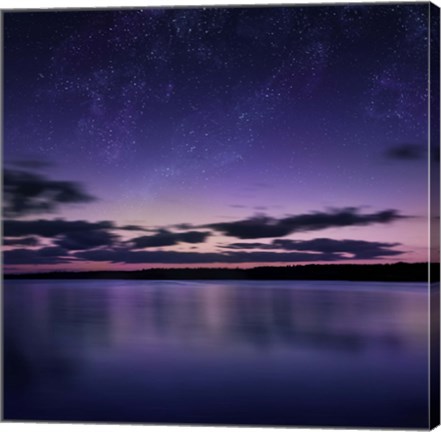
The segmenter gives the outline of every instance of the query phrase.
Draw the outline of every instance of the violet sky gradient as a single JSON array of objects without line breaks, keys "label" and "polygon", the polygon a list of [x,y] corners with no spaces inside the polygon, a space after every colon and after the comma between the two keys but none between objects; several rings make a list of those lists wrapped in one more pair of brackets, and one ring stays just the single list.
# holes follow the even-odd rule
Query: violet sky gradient
[{"label": "violet sky gradient", "polygon": [[[5,271],[61,269],[131,269],[163,266],[216,265],[235,266],[321,262],[366,262],[427,261],[427,256],[428,4],[396,4],[231,8],[224,7],[4,13],[4,166],[10,174],[9,194],[31,193],[28,207],[5,213]],[[16,222],[55,221],[85,221],[73,235],[53,228],[42,235],[41,226],[17,230]],[[24,175],[37,175],[43,188],[36,193],[23,186]],[[58,202],[45,210],[40,201],[42,195]],[[246,225],[251,237],[230,234]],[[278,228],[273,236],[262,233]],[[108,225],[88,226],[106,221]]]}]

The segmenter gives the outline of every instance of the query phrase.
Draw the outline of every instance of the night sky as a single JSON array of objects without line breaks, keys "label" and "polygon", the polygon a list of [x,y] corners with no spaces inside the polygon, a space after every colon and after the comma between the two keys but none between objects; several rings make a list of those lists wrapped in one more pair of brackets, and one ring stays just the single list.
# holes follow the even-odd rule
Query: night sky
[{"label": "night sky", "polygon": [[427,260],[428,4],[396,4],[284,7],[102,10],[49,12],[6,12],[4,16],[4,259],[6,271],[61,269],[133,269],[163,266],[249,266],[269,264],[416,262]]}]

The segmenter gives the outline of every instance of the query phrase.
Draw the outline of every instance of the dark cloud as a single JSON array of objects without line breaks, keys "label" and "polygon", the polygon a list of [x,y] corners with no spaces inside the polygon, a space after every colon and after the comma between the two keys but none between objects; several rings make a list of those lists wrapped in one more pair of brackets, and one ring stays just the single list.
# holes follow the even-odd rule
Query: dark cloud
[{"label": "dark cloud", "polygon": [[54,245],[70,250],[78,250],[89,249],[102,246],[113,247],[119,237],[109,231],[115,228],[114,224],[108,221],[94,222],[88,222],[83,220],[73,221],[68,221],[61,219],[54,220],[36,220],[32,221],[12,220],[6,220],[4,223],[4,230],[5,236],[9,237],[36,236],[53,239]]},{"label": "dark cloud", "polygon": [[387,150],[386,155],[387,158],[395,160],[405,160],[403,161],[419,160],[425,158],[426,150],[424,146],[416,144],[402,144],[391,148]]},{"label": "dark cloud", "polygon": [[401,251],[390,249],[400,244],[398,243],[391,243],[373,242],[358,240],[337,240],[325,238],[312,239],[314,240],[301,241],[285,239],[279,239],[275,240],[269,244],[265,243],[234,243],[223,247],[227,249],[235,249],[248,250],[253,249],[274,250],[297,251],[305,251],[336,255],[342,258],[361,259],[373,259],[388,256],[394,256],[404,253]]},{"label": "dark cloud", "polygon": [[5,238],[2,243],[6,246],[37,246],[39,243],[38,238],[31,236],[26,236],[28,237],[10,238]]},{"label": "dark cloud", "polygon": [[208,224],[207,227],[215,230],[227,235],[239,238],[246,239],[272,237],[281,237],[290,234],[291,230],[285,226],[279,220],[262,215],[263,216],[257,216],[247,219],[231,222]]},{"label": "dark cloud", "polygon": [[143,236],[134,238],[129,241],[133,246],[136,249],[152,247],[173,246],[179,243],[192,243],[192,244],[204,242],[210,233],[206,232],[194,231],[190,231],[183,233],[176,233],[168,231],[169,230],[161,229],[156,234],[149,236]]},{"label": "dark cloud", "polygon": [[[9,238],[12,245],[14,237],[20,238],[26,236],[37,236],[52,239],[54,244],[63,248],[74,251],[104,247],[110,248],[118,246],[119,237],[112,232],[113,230],[127,229],[127,227],[119,227],[110,221],[90,222],[84,220],[68,221],[62,219],[46,220],[42,219],[30,221],[8,219],[4,221],[4,230],[5,236]],[[198,231],[193,231],[176,233],[161,229],[154,234],[149,236],[136,237],[127,242],[135,249],[151,247],[171,246],[181,243],[190,243],[194,244],[204,242],[211,233]],[[139,228],[146,230],[141,227],[133,226],[129,226],[128,232]]]},{"label": "dark cloud", "polygon": [[189,223],[180,223],[182,224],[178,224],[171,226],[174,228],[181,230],[188,230],[194,228],[194,225]]},{"label": "dark cloud", "polygon": [[70,250],[82,250],[105,246],[112,246],[119,237],[108,231],[100,229],[101,230],[76,231],[65,233],[58,239],[54,241],[55,244],[63,248]]},{"label": "dark cloud", "polygon": [[52,257],[56,258],[67,257],[67,253],[66,249],[56,246],[49,246],[51,247],[47,247],[35,250],[35,251],[39,253],[40,256],[45,257]]},{"label": "dark cloud", "polygon": [[125,225],[121,226],[115,227],[120,230],[131,231],[151,231],[153,230],[137,225]]},{"label": "dark cloud", "polygon": [[311,231],[337,227],[357,226],[368,225],[378,223],[389,223],[405,217],[401,215],[395,210],[386,210],[374,213],[366,214],[361,214],[359,208],[352,208],[337,209],[326,212],[317,212],[305,214],[288,216],[280,219],[273,218],[263,215],[253,216],[255,217],[237,221],[211,224],[203,226],[220,232],[226,235],[243,239],[269,238],[274,237],[282,237],[297,232]]},{"label": "dark cloud", "polygon": [[14,169],[5,169],[4,174],[3,193],[4,191],[3,206],[3,212],[6,217],[15,217],[38,213],[42,213],[55,211],[61,204],[84,203],[92,201],[96,199],[84,191],[83,186],[75,182],[51,180],[40,174]]},{"label": "dark cloud", "polygon": [[266,252],[248,252],[214,253],[183,252],[169,251],[135,251],[125,248],[118,248],[111,250],[103,250],[87,251],[75,253],[75,257],[91,261],[97,261],[117,263],[160,264],[179,264],[228,263],[246,263],[269,262],[298,262],[321,261],[332,261],[341,260],[340,256],[329,254],[301,253],[297,252],[284,253]]},{"label": "dark cloud", "polygon": [[[241,249],[247,248],[271,249],[279,249],[279,251],[247,251],[243,250],[208,253],[168,251],[148,251],[134,250],[129,247],[117,247],[75,251],[76,246],[68,245],[74,252],[69,254],[67,248],[54,246],[36,250],[26,249],[18,249],[3,252],[6,265],[30,264],[53,264],[64,263],[74,260],[78,262],[85,261],[120,263],[153,264],[195,264],[274,263],[329,262],[346,261],[350,259],[372,259],[398,255],[404,252],[389,249],[397,244],[348,240],[317,239],[309,241],[275,241],[271,244],[252,243],[246,244],[232,244],[230,248]],[[80,245],[85,249],[85,244]]]},{"label": "dark cloud", "polygon": [[315,239],[306,241],[298,241],[282,239],[276,240],[272,243],[277,247],[288,250],[313,251],[327,253],[345,253],[353,255],[353,258],[358,259],[363,259],[376,258],[386,256],[392,256],[401,254],[404,252],[391,249],[392,248],[401,245],[398,243],[373,242],[360,240],[339,240],[324,238]]},{"label": "dark cloud", "polygon": [[222,262],[217,260],[224,255],[220,254],[214,253],[179,252],[173,251],[134,251],[129,248],[119,248],[111,250],[100,250],[79,252],[74,255],[79,258],[91,261],[107,261],[115,263],[141,263],[139,264],[179,263],[207,263]]},{"label": "dark cloud", "polygon": [[56,247],[48,247],[35,250],[31,249],[16,249],[3,252],[3,261],[5,265],[41,264],[59,264],[69,262],[71,258],[66,253],[64,249]]},{"label": "dark cloud", "polygon": [[76,232],[82,232],[84,233],[99,230],[105,230],[114,229],[113,223],[108,221],[90,222],[83,220],[71,221],[67,221],[63,219],[45,220],[41,219],[28,221],[20,220],[13,220],[9,219],[4,221],[3,229],[5,237],[20,237],[30,235],[34,235],[49,238]]},{"label": "dark cloud", "polygon": [[272,244],[253,242],[255,243],[243,243],[239,242],[241,243],[233,243],[225,245],[221,245],[219,246],[223,249],[231,249],[235,250],[236,249],[241,250],[262,249],[268,249],[272,250],[279,249],[271,243]]}]

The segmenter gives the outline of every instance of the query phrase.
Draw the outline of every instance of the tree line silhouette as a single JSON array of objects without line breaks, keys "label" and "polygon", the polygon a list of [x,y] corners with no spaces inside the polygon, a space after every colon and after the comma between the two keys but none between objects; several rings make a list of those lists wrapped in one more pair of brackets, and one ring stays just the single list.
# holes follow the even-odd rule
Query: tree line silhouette
[{"label": "tree line silhouette", "polygon": [[[400,263],[390,264],[331,264],[327,265],[319,264],[285,266],[281,267],[265,266],[250,268],[156,268],[133,271],[63,271],[40,273],[4,274],[4,279],[110,279],[143,280],[285,280],[338,280],[361,281],[410,282],[423,282],[429,279],[428,273],[429,267],[428,263]],[[431,282],[439,281],[439,274],[440,270],[439,263],[430,263]]]}]

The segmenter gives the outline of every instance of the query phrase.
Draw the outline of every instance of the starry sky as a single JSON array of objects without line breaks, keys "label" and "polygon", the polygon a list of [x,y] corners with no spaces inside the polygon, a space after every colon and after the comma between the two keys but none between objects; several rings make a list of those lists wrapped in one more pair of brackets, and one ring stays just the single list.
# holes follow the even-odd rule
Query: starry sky
[{"label": "starry sky", "polygon": [[58,269],[134,269],[166,266],[240,266],[330,263],[427,262],[428,3],[284,7],[229,7],[17,12],[4,12],[4,203],[4,260],[6,272]]}]

